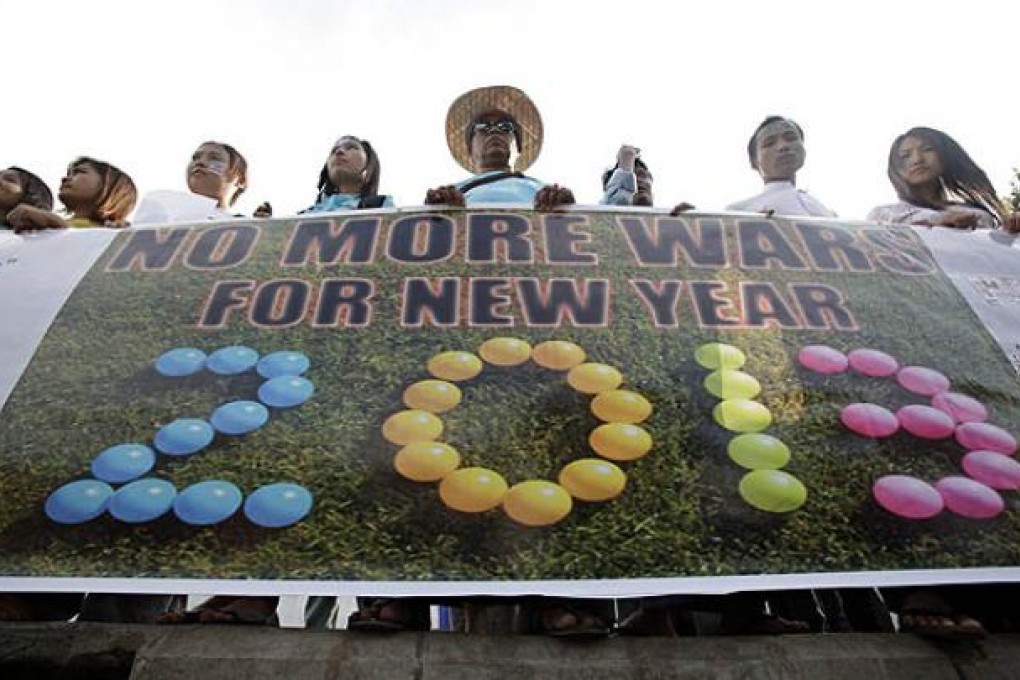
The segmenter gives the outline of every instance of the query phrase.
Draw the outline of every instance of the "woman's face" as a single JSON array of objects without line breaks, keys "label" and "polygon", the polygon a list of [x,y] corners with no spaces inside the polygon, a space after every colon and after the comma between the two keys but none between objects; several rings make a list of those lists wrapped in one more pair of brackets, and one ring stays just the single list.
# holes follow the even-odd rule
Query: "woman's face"
[{"label": "woman's face", "polygon": [[61,181],[58,197],[63,204],[71,209],[89,206],[95,206],[99,199],[103,188],[103,181],[98,171],[91,165],[87,163],[81,163],[69,167],[67,174]]},{"label": "woman's face", "polygon": [[229,196],[233,191],[234,181],[229,175],[230,157],[226,149],[217,144],[202,144],[194,153],[187,167],[187,185],[191,192],[216,200],[221,206],[225,206],[229,200]]},{"label": "woman's face", "polygon": [[938,181],[944,171],[937,151],[933,145],[918,137],[909,136],[900,142],[896,155],[896,167],[899,174],[906,183],[911,186],[927,185]]},{"label": "woman's face", "polygon": [[358,139],[348,136],[343,136],[335,143],[326,161],[327,171],[331,181],[335,186],[339,186],[342,179],[362,179],[367,163],[367,154],[364,147]]},{"label": "woman's face", "polygon": [[14,169],[5,169],[0,174],[0,209],[9,210],[15,207],[20,201],[23,195],[23,189],[20,176]]}]

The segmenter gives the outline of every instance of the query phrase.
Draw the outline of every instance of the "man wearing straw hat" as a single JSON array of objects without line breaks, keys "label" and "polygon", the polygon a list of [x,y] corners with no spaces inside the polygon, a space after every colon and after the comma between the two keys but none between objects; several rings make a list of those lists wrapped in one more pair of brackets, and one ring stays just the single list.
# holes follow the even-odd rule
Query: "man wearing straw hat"
[{"label": "man wearing straw hat", "polygon": [[455,161],[475,175],[459,183],[428,190],[425,201],[427,205],[443,204],[460,206],[477,203],[529,203],[539,210],[547,211],[575,202],[571,190],[554,185],[549,185],[522,174],[539,156],[543,138],[542,120],[536,106],[524,92],[512,86],[488,86],[470,90],[456,99],[448,111],[446,122],[447,143]]}]

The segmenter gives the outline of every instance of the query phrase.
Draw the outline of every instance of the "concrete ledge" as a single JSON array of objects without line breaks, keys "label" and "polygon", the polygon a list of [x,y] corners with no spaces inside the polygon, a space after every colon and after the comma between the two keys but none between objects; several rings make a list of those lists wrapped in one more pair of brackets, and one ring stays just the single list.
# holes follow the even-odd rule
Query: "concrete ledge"
[{"label": "concrete ledge", "polygon": [[336,631],[310,631],[238,626],[194,626],[172,627],[83,623],[79,624],[0,624],[0,676],[7,680],[23,678],[115,678],[177,679],[182,677],[262,679],[284,677],[296,679],[347,678],[447,680],[513,678],[601,679],[716,678],[766,679],[803,678],[889,680],[1020,679],[1020,635],[994,637],[979,644],[950,643],[936,644],[908,635],[854,634],[773,637],[619,638],[597,643],[571,643],[534,636],[471,636],[449,633],[407,634],[376,636]]}]

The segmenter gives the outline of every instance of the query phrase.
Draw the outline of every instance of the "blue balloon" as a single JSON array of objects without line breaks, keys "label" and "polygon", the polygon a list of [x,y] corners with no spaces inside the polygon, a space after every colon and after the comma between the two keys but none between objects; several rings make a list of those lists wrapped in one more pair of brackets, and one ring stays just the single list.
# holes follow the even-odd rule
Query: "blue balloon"
[{"label": "blue balloon", "polygon": [[258,429],[265,425],[269,417],[269,412],[262,404],[252,401],[235,401],[220,406],[213,413],[210,419],[212,426],[219,432],[229,435],[243,435]]},{"label": "blue balloon", "polygon": [[244,504],[244,512],[247,518],[256,525],[268,528],[280,528],[292,525],[305,517],[311,510],[313,497],[311,493],[302,486],[291,483],[276,483],[259,488],[248,497]]},{"label": "blue balloon", "polygon": [[298,376],[283,375],[269,380],[262,384],[258,391],[258,397],[260,401],[268,406],[276,408],[288,408],[302,404],[310,398],[314,391],[314,386],[308,379]]},{"label": "blue balloon", "polygon": [[214,373],[221,375],[235,375],[243,373],[254,367],[260,358],[258,352],[246,346],[230,346],[216,350],[205,360],[205,367]]},{"label": "blue balloon", "polygon": [[213,439],[215,434],[211,425],[204,420],[191,418],[182,418],[174,421],[159,430],[154,439],[154,446],[159,452],[173,456],[185,456],[193,454],[208,445]]},{"label": "blue balloon", "polygon": [[260,376],[270,379],[285,375],[300,375],[307,371],[310,365],[309,359],[301,352],[285,350],[272,353],[259,360],[257,366],[257,371]]},{"label": "blue balloon", "polygon": [[219,480],[209,480],[192,485],[181,492],[173,502],[174,513],[184,523],[197,526],[206,526],[221,522],[232,516],[241,507],[242,493],[238,487],[230,482]]},{"label": "blue balloon", "polygon": [[164,376],[173,377],[181,377],[191,375],[203,369],[207,358],[204,352],[196,348],[186,347],[171,350],[161,355],[155,362],[155,370]]},{"label": "blue balloon", "polygon": [[101,480],[114,484],[124,483],[138,478],[149,472],[155,464],[155,454],[152,449],[145,445],[134,443],[116,445],[105,450],[92,462],[91,469],[94,476]]},{"label": "blue balloon", "polygon": [[166,480],[146,478],[129,483],[117,490],[110,499],[108,506],[109,513],[115,518],[126,523],[143,523],[156,519],[170,510],[176,495],[176,488]]},{"label": "blue balloon", "polygon": [[114,492],[111,486],[101,481],[90,479],[85,479],[66,484],[57,489],[47,498],[44,509],[47,516],[55,522],[62,524],[77,524],[87,522],[101,515],[107,508],[108,503]]}]

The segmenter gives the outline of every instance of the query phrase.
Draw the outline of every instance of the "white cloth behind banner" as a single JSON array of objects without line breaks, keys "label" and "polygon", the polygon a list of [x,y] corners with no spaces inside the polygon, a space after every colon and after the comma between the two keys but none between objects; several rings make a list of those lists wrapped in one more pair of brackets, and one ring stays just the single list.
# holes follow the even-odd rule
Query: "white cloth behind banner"
[{"label": "white cloth behind banner", "polygon": [[936,260],[1008,357],[1015,371],[1020,375],[1020,236],[1011,235],[999,230],[964,231],[946,228],[914,228],[932,252]]},{"label": "white cloth behind banner", "polygon": [[0,411],[57,314],[82,277],[86,274],[116,236],[117,230],[97,228],[90,229],[50,230],[19,235],[8,231],[0,232],[0,317],[3,321],[0,325]]},{"label": "white cloth behind banner", "polygon": [[219,209],[215,200],[189,192],[162,190],[147,193],[142,199],[133,217],[133,223],[141,225],[150,224],[161,224],[220,219],[231,216]]}]

